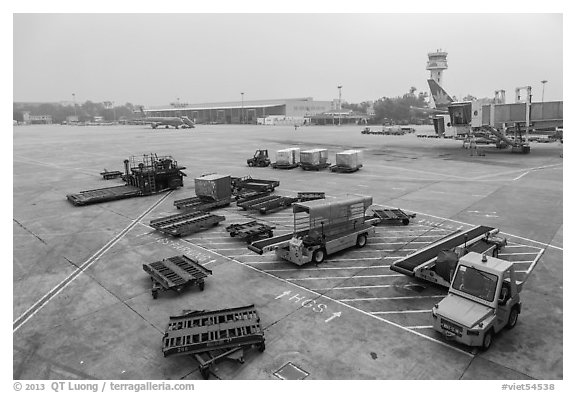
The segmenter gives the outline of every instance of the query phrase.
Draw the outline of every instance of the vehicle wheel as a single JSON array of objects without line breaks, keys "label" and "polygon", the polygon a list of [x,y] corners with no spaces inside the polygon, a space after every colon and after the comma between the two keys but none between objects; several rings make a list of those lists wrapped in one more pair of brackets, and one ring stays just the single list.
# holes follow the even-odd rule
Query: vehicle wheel
[{"label": "vehicle wheel", "polygon": [[267,234],[268,238],[272,238],[273,236],[273,232],[271,231],[270,230]]},{"label": "vehicle wheel", "polygon": [[322,263],[325,259],[326,254],[325,253],[324,248],[323,250],[322,248],[315,251],[314,250],[313,256],[312,258],[315,263],[318,264]]},{"label": "vehicle wheel", "polygon": [[513,307],[510,313],[507,324],[507,328],[510,329],[514,328],[517,323],[519,313],[517,307]]},{"label": "vehicle wheel", "polygon": [[492,343],[493,339],[493,332],[494,331],[490,330],[485,334],[482,344],[482,349],[484,350],[488,350],[490,347]]},{"label": "vehicle wheel", "polygon": [[233,237],[237,236],[236,235],[234,232],[230,232],[230,236]]},{"label": "vehicle wheel", "polygon": [[205,287],[205,283],[203,281],[199,283],[199,287],[201,291],[203,291]]},{"label": "vehicle wheel", "polygon": [[408,225],[409,223],[409,219],[406,219],[406,218],[402,220],[402,224],[404,225]]},{"label": "vehicle wheel", "polygon": [[358,248],[362,248],[366,245],[367,241],[367,235],[365,234],[359,234],[357,238],[357,242],[356,244]]},{"label": "vehicle wheel", "polygon": [[257,348],[259,352],[264,352],[265,350],[265,343],[263,342],[259,344],[258,344]]},{"label": "vehicle wheel", "polygon": [[209,379],[210,373],[210,371],[208,367],[204,368],[201,367],[200,370],[201,375],[205,380]]},{"label": "vehicle wheel", "polygon": [[152,295],[153,299],[157,299],[158,295],[158,291],[153,290],[152,293]]},{"label": "vehicle wheel", "polygon": [[248,166],[251,167],[254,165],[252,162],[248,162]]}]

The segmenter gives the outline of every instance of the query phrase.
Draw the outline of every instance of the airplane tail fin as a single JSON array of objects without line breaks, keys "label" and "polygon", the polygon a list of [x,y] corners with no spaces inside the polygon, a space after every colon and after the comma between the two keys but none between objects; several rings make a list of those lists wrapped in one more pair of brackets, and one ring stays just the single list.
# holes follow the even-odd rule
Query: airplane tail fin
[{"label": "airplane tail fin", "polygon": [[145,117],[146,119],[147,115],[144,110],[144,107],[140,105],[141,106],[137,106],[138,110],[141,114],[144,119]]},{"label": "airplane tail fin", "polygon": [[432,79],[428,79],[428,82],[431,93],[434,100],[434,103],[437,109],[442,109],[447,108],[448,105],[454,101],[448,94],[436,81]]}]

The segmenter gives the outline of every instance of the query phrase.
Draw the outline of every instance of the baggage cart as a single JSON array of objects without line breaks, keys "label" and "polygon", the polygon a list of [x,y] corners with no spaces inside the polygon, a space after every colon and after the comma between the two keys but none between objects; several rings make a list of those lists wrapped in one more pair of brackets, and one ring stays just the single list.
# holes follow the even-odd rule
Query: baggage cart
[{"label": "baggage cart", "polygon": [[143,264],[143,269],[151,276],[152,286],[152,295],[155,300],[157,298],[159,290],[167,291],[172,290],[178,293],[191,286],[197,285],[202,292],[204,289],[204,280],[207,276],[212,275],[212,271],[202,266],[199,262],[184,255],[168,258],[148,264]]},{"label": "baggage cart", "polygon": [[99,174],[102,175],[104,180],[108,180],[117,178],[122,176],[123,174],[123,172],[119,171],[107,171],[105,168],[104,171]]},{"label": "baggage cart", "polygon": [[165,357],[185,355],[193,355],[199,363],[199,369],[203,379],[208,379],[210,374],[210,367],[218,361],[224,359],[235,360],[240,363],[244,363],[244,351],[254,346],[262,353],[265,349],[265,342],[264,333],[260,323],[260,318],[253,304],[248,306],[211,311],[195,311],[186,313],[180,316],[171,316],[165,333],[162,340],[162,350]]},{"label": "baggage cart", "polygon": [[75,206],[82,206],[90,204],[99,203],[135,197],[143,195],[141,189],[135,186],[127,185],[122,185],[118,186],[91,190],[82,191],[79,193],[73,194],[69,194],[65,197]]},{"label": "baggage cart", "polygon": [[271,192],[281,183],[277,180],[255,179],[250,176],[243,177],[232,177],[231,182],[234,192],[238,193],[244,190],[265,191]]},{"label": "baggage cart", "polygon": [[373,209],[374,217],[380,219],[384,223],[391,223],[407,225],[409,224],[411,218],[415,218],[416,214],[407,214],[400,209]]},{"label": "baggage cart", "polygon": [[251,243],[255,240],[264,237],[269,238],[273,237],[273,232],[274,226],[270,226],[262,223],[259,223],[255,220],[240,224],[232,224],[225,228],[230,234],[231,237],[238,237],[244,239],[249,243]]},{"label": "baggage cart", "polygon": [[150,222],[150,226],[160,231],[177,237],[186,236],[195,232],[208,229],[216,225],[220,222],[225,220],[224,216],[215,215],[207,212],[199,211],[192,211],[153,220]]},{"label": "baggage cart", "polygon": [[218,200],[214,200],[209,198],[203,197],[192,197],[174,201],[174,205],[179,209],[187,210],[191,210],[206,211],[216,209],[222,207],[228,206],[231,201],[231,197],[226,197],[222,199]]}]

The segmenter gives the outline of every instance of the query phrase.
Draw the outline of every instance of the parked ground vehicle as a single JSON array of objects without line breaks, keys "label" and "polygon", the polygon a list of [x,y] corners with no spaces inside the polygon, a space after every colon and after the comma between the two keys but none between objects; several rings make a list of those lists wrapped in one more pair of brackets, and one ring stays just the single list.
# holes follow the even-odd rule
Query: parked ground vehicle
[{"label": "parked ground vehicle", "polygon": [[317,200],[293,204],[294,222],[294,228],[293,233],[262,240],[255,242],[247,247],[258,254],[269,251],[275,251],[276,255],[298,265],[302,265],[312,261],[316,263],[322,263],[328,255],[354,246],[362,247],[366,245],[368,236],[375,233],[374,224],[378,223],[380,219],[365,215],[366,210],[372,203],[372,197],[361,197],[355,196],[328,201],[324,200]]},{"label": "parked ground vehicle", "polygon": [[152,295],[155,300],[157,298],[159,290],[167,291],[172,290],[179,293],[186,288],[196,284],[202,292],[204,289],[204,280],[207,276],[212,274],[212,271],[204,267],[196,260],[190,258],[185,255],[168,258],[148,264],[143,264],[143,269],[151,276],[152,286]]},{"label": "parked ground vehicle", "polygon": [[265,167],[269,166],[271,162],[268,156],[268,150],[262,149],[260,149],[255,152],[253,157],[247,160],[247,162],[248,166],[253,167]]},{"label": "parked ground vehicle", "polygon": [[522,306],[520,298],[520,293],[528,276],[533,271],[534,263],[523,281],[519,281],[515,271],[513,263],[474,252],[471,252],[460,258],[447,296],[432,308],[433,325],[435,330],[443,334],[447,339],[454,340],[469,346],[477,346],[487,349],[491,346],[494,335],[506,327],[511,329],[516,325]]},{"label": "parked ground vehicle", "polygon": [[170,156],[157,156],[157,154],[146,155],[139,157],[133,156],[129,159],[124,160],[125,170],[123,177],[126,184],[124,185],[84,191],[76,194],[67,194],[67,199],[76,206],[80,206],[140,196],[144,196],[158,193],[177,188],[183,185],[184,167],[180,167],[176,161]]}]

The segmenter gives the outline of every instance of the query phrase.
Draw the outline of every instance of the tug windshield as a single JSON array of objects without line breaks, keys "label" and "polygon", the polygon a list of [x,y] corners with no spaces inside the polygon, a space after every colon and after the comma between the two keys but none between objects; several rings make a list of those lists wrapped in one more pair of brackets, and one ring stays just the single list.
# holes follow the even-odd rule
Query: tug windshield
[{"label": "tug windshield", "polygon": [[453,288],[483,300],[490,302],[494,300],[498,279],[496,275],[492,274],[469,267],[462,265],[460,265],[456,273],[452,286]]}]

